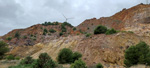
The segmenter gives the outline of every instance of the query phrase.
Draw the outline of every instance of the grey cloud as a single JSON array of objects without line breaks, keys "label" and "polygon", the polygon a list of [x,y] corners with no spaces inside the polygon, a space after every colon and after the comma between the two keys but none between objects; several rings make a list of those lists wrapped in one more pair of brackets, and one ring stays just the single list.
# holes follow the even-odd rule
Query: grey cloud
[{"label": "grey cloud", "polygon": [[120,11],[124,8],[129,8],[138,4],[142,2],[145,3],[145,1],[143,0],[0,0],[0,35],[3,35],[7,33],[7,32],[17,28],[25,28],[35,24],[41,23],[45,21],[55,21],[64,22],[65,20],[62,14],[62,13],[67,17],[74,17],[74,19],[72,19],[68,20],[68,22],[75,26],[79,25],[82,22],[87,19],[93,18],[94,17],[99,18],[104,16],[105,17],[110,16]]}]

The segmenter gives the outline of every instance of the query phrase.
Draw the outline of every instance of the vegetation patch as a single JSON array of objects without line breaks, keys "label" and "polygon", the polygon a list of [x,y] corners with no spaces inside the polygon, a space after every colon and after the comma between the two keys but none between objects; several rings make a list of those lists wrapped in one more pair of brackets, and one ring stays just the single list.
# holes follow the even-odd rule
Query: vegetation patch
[{"label": "vegetation patch", "polygon": [[45,26],[52,25],[58,25],[58,22],[52,22],[54,23],[49,22],[45,22],[41,24]]},{"label": "vegetation patch", "polygon": [[127,67],[128,67],[139,64],[143,64],[150,65],[150,51],[149,44],[148,46],[145,42],[141,42],[137,44],[137,45],[129,47],[125,52],[125,58],[124,63],[126,66]]},{"label": "vegetation patch", "polygon": [[70,49],[66,48],[62,49],[58,54],[58,55],[57,59],[58,63],[63,64],[65,64],[70,63],[68,64],[75,62],[73,61],[77,60],[83,56],[81,54],[77,52],[73,53]]},{"label": "vegetation patch", "polygon": [[116,32],[120,32],[116,30],[112,28],[113,29],[108,29],[107,27],[100,25],[96,27],[94,31],[94,34],[104,34],[108,35],[118,33]]},{"label": "vegetation patch", "polygon": [[50,29],[49,32],[51,33],[55,33],[57,31],[53,29]]},{"label": "vegetation patch", "polygon": [[4,42],[2,41],[0,41],[0,59],[3,59],[5,53],[9,51],[8,45]]},{"label": "vegetation patch", "polygon": [[12,37],[7,37],[6,40],[11,41],[12,39]]}]

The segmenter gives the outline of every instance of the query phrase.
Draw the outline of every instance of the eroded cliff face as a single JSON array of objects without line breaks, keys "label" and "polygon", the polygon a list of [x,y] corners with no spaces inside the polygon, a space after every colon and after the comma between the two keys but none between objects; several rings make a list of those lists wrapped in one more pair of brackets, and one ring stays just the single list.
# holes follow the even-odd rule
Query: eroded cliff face
[{"label": "eroded cliff face", "polygon": [[127,33],[129,32],[123,33],[121,32],[116,34],[110,35],[103,35],[105,34],[97,35],[93,35],[90,37],[88,37],[88,38],[83,35],[81,36],[74,36],[62,37],[58,39],[53,40],[46,44],[42,44],[40,43],[33,46],[27,47],[17,47],[11,51],[12,53],[10,54],[13,54],[24,57],[28,55],[32,56],[34,58],[38,58],[38,57],[40,54],[45,52],[49,54],[52,58],[56,60],[58,53],[61,49],[66,48],[70,48],[71,50],[80,52],[83,56],[82,59],[86,62],[88,66],[94,65],[100,62],[105,65],[107,66],[107,65],[111,66],[116,65],[123,66],[124,57],[124,53],[127,48],[133,45],[135,45],[141,41],[145,41],[146,43],[150,45],[150,37],[145,37],[136,35],[132,33]]}]

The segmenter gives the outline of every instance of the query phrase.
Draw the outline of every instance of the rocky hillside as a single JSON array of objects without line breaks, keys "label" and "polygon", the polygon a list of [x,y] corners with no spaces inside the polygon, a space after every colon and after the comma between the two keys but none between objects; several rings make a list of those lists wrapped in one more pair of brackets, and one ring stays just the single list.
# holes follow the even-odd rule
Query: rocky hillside
[{"label": "rocky hillside", "polygon": [[133,7],[128,9],[125,9],[125,8],[121,11],[110,17],[103,17],[99,19],[94,18],[92,19],[86,20],[78,26],[77,27],[78,29],[83,31],[92,33],[96,26],[100,24],[103,25],[107,26],[109,28],[114,28],[118,30],[132,31],[139,35],[150,36],[150,20],[149,22],[150,16],[150,5],[139,4],[139,5]]},{"label": "rocky hillside", "polygon": [[[150,11],[150,5],[139,4],[139,5],[133,7],[128,9],[124,9],[121,11],[110,17],[103,17],[99,19],[94,18],[92,19],[86,20],[82,23],[76,27],[73,27],[69,25],[62,26],[63,23],[58,23],[54,22],[53,25],[47,25],[37,24],[25,29],[16,29],[1,37],[1,39],[8,43],[12,49],[9,53],[15,55],[15,56],[19,56],[23,58],[27,56],[31,56],[34,58],[38,58],[39,53],[47,52],[52,58],[56,60],[57,55],[59,51],[63,48],[69,48],[75,51],[81,52],[83,56],[82,59],[88,64],[86,65],[90,66],[94,65],[100,62],[106,67],[116,67],[123,68],[124,53],[127,48],[140,42],[141,41],[145,41],[149,46],[150,44],[150,21],[149,23],[150,14],[148,14]],[[113,28],[117,30],[120,30],[120,32],[115,34],[109,35],[102,34],[96,35],[93,34],[94,29],[100,24],[105,26],[109,28]],[[84,33],[92,33],[91,37],[86,37]],[[56,30],[53,32],[50,30],[51,29]],[[127,31],[133,31],[133,33],[129,32]],[[64,33],[61,35],[59,34]],[[66,29],[66,31],[63,30]],[[77,30],[74,29],[76,28]]]}]

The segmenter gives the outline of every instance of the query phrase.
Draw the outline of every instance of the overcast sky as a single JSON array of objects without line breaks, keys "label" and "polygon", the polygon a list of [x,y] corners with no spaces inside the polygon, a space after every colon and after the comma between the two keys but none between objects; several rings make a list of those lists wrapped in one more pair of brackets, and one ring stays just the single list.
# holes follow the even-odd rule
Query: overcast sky
[{"label": "overcast sky", "polygon": [[38,24],[47,21],[51,21],[51,22],[55,21],[64,22],[65,20],[65,19],[62,14],[64,14],[66,17],[71,18],[73,17],[75,19],[72,19],[68,20],[68,22],[75,26],[76,26],[83,22],[84,20],[89,19],[95,17],[97,18],[110,16],[120,11],[124,8],[129,8],[136,5],[140,3],[144,3],[147,1],[145,0],[0,0],[0,36],[4,35],[5,34],[14,29],[25,28],[35,24]]}]

